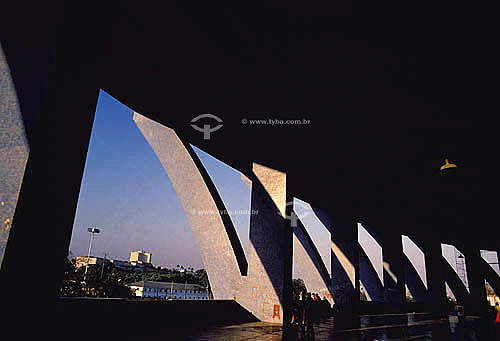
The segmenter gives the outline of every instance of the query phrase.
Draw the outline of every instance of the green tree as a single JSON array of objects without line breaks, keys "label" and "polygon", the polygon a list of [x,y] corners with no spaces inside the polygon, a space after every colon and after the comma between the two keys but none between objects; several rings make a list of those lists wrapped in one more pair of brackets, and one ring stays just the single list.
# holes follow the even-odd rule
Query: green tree
[{"label": "green tree", "polygon": [[205,269],[197,269],[194,276],[198,284],[204,287],[209,287],[210,289],[210,285],[207,273]]},{"label": "green tree", "polygon": [[120,272],[112,268],[112,265],[106,264],[104,268],[92,264],[88,266],[88,270],[84,281],[85,267],[81,267],[77,270],[71,260],[67,259],[65,266],[63,280],[60,291],[60,296],[67,297],[114,297],[129,298],[133,297],[132,291],[124,282]]},{"label": "green tree", "polygon": [[294,297],[300,293],[302,291],[307,292],[307,290],[304,282],[302,279],[298,278],[299,279],[292,279],[292,293]]}]

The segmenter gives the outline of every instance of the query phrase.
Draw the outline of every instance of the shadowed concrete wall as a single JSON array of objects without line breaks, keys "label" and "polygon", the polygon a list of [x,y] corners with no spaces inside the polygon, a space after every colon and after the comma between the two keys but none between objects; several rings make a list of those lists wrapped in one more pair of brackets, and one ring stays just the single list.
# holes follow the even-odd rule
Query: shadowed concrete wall
[{"label": "shadowed concrete wall", "polygon": [[[480,251],[475,249],[466,249],[462,252],[465,256],[467,270],[466,272],[471,292],[469,292],[456,270],[443,255],[443,244],[438,243],[435,239],[422,240],[415,238],[415,245],[425,254],[425,261],[427,288],[420,279],[415,268],[407,258],[405,262],[405,270],[406,282],[414,298],[418,302],[423,302],[432,305],[435,312],[445,311],[446,298],[445,281],[459,304],[466,305],[468,313],[479,313],[483,310],[486,302],[486,298],[484,280],[486,276],[486,262],[480,258]],[[471,287],[471,280],[474,284],[474,288]]]},{"label": "shadowed concrete wall", "polygon": [[427,277],[425,271],[425,254],[410,237],[403,235],[401,237],[403,248],[404,258],[403,260],[405,276],[405,282],[414,300],[419,303],[426,302],[428,293],[427,290]]},{"label": "shadowed concrete wall", "polygon": [[383,248],[384,283],[384,302],[399,305],[405,304],[405,291],[404,268],[403,261],[404,257],[401,236],[398,234],[387,234],[383,236],[382,246]]},{"label": "shadowed concrete wall", "polygon": [[334,304],[333,295],[331,288],[331,280],[327,270],[313,243],[311,239],[307,234],[307,229],[299,219],[293,229],[293,257],[294,267],[299,277],[304,280],[306,287],[309,292],[318,293],[321,297],[325,296],[332,306]]},{"label": "shadowed concrete wall", "polygon": [[[249,177],[252,182],[251,207],[252,212],[257,212],[250,216],[250,230],[248,256],[248,276],[244,277],[239,286],[236,295],[236,300],[260,319],[268,322],[283,323],[283,294],[285,263],[284,255],[286,246],[284,242],[285,235],[286,174],[270,168],[254,163]],[[279,310],[279,316],[272,314],[276,305]],[[286,280],[291,282],[291,277]]]},{"label": "shadowed concrete wall", "polygon": [[499,295],[500,291],[500,277],[499,275],[491,266],[486,260],[482,259],[481,265],[483,269],[484,276],[485,278],[491,286],[496,294]]},{"label": "shadowed concrete wall", "polygon": [[425,259],[425,269],[427,289],[427,294],[424,298],[424,303],[426,303],[433,312],[440,314],[446,311],[447,302],[445,284],[443,264],[442,249],[440,241],[437,238],[431,237],[424,239],[413,236],[411,239],[420,250],[424,253]]},{"label": "shadowed concrete wall", "polygon": [[[371,300],[392,304],[394,308],[401,306],[405,301],[404,269],[403,264],[404,256],[401,235],[394,233],[379,233],[374,227],[364,224],[358,224],[363,227],[364,231],[369,234],[376,246],[372,247],[372,252],[371,256],[366,248],[360,247],[360,263],[362,259],[363,261],[360,266],[360,277],[361,281],[371,296]],[[366,261],[367,258],[370,262]]]},{"label": "shadowed concrete wall", "polygon": [[449,287],[453,294],[458,304],[465,304],[469,293],[462,280],[458,275],[456,271],[448,262],[443,256],[441,260],[442,264],[444,278],[446,283]]},{"label": "shadowed concrete wall", "polygon": [[2,263],[5,248],[13,220],[15,210],[29,152],[28,143],[15,87],[6,58],[0,44],[0,113],[1,117],[0,122],[0,268]]},{"label": "shadowed concrete wall", "polygon": [[411,295],[416,302],[425,302],[427,297],[427,289],[424,283],[417,272],[415,268],[408,257],[404,255],[403,263],[404,267],[405,283]]},{"label": "shadowed concrete wall", "polygon": [[357,234],[357,227],[355,223],[347,223],[337,216],[313,206],[312,207],[313,211],[316,216],[330,232],[331,238],[331,284],[330,289],[332,293],[335,304],[339,309],[347,311],[356,311],[358,307],[360,293],[359,280],[359,262]]},{"label": "shadowed concrete wall", "polygon": [[364,287],[366,292],[368,301],[373,301],[382,302],[383,300],[384,290],[383,285],[374,268],[372,261],[361,247],[359,247],[359,264],[360,280]]},{"label": "shadowed concrete wall", "polygon": [[[214,326],[238,324],[258,321],[255,317],[234,300],[176,300],[172,301],[158,300],[138,300],[89,298],[62,298],[57,301],[55,308],[51,310],[51,315],[57,322],[57,335],[73,335],[71,339],[84,340],[156,340],[162,335],[160,339],[171,340],[181,340],[186,338],[186,331],[191,331],[195,328],[205,328]],[[91,328],[79,328],[75,325],[80,321],[84,321],[97,314],[104,316],[103,323],[93,323]],[[147,326],[129,326],[125,323],[132,318],[139,318],[147,316]],[[78,328],[78,335],[75,335],[75,328]]]},{"label": "shadowed concrete wall", "polygon": [[465,258],[469,290],[469,294],[466,301],[466,311],[471,314],[480,314],[487,311],[488,303],[486,294],[485,279],[485,270],[484,261],[481,256],[480,249],[469,247],[463,247],[463,253]]},{"label": "shadowed concrete wall", "polygon": [[253,172],[249,177],[252,183],[251,209],[256,213],[251,215],[248,257],[248,271],[246,276],[241,275],[237,259],[225,226],[213,197],[193,159],[175,131],[134,112],[133,119],[157,156],[168,175],[183,207],[197,242],[202,260],[207,272],[213,294],[215,299],[234,299],[262,321],[281,323],[283,318],[282,295],[284,280],[284,248],[286,188],[286,174],[258,164],[253,165]]}]

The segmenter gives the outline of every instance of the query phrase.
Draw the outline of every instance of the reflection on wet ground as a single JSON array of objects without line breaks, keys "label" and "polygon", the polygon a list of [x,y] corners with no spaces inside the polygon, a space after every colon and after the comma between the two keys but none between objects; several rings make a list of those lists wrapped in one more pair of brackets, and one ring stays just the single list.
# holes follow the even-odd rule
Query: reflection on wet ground
[{"label": "reflection on wet ground", "polygon": [[220,327],[214,327],[203,330],[193,331],[184,336],[186,340],[328,340],[354,340],[358,341],[365,340],[447,340],[500,340],[500,326],[497,326],[493,320],[487,320],[476,317],[468,317],[465,321],[459,322],[457,317],[453,315],[441,317],[436,317],[425,313],[410,314],[366,315],[359,317],[355,322],[356,327],[340,328],[333,317],[314,323],[311,328],[301,327],[288,328],[284,329],[280,326],[257,322],[239,325]]}]

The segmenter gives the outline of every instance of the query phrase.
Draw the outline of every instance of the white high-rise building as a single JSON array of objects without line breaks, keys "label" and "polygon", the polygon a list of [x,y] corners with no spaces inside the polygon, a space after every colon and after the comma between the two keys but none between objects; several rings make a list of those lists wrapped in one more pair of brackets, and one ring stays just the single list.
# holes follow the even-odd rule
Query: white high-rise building
[{"label": "white high-rise building", "polygon": [[138,250],[140,251],[135,251],[130,253],[129,263],[130,262],[131,263],[150,264],[151,264],[152,253],[148,253],[143,250]]}]

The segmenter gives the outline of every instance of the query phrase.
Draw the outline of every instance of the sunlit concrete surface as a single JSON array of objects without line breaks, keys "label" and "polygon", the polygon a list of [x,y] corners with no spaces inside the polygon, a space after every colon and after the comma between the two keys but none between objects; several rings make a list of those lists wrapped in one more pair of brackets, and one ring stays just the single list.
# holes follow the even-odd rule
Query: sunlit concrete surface
[{"label": "sunlit concrete surface", "polygon": [[403,251],[406,256],[416,271],[420,279],[424,285],[427,290],[427,280],[425,262],[425,257],[424,253],[408,236],[402,235]]},{"label": "sunlit concrete surface", "polygon": [[[331,264],[331,280],[332,278],[331,288],[333,292],[333,298],[337,306],[353,308],[359,300],[359,281],[356,281],[356,268],[358,264],[358,252],[357,229],[354,224],[350,225],[337,221],[332,222],[331,239],[330,245],[332,253]],[[326,217],[319,218],[326,221]]]},{"label": "sunlit concrete surface", "polygon": [[286,174],[265,166],[253,162],[252,169],[252,174],[248,174],[252,183],[251,210],[258,213],[250,215],[250,229],[248,259],[248,275],[241,278],[241,282],[235,293],[235,299],[239,303],[262,321],[277,323],[283,323],[283,307],[282,302],[283,298],[284,272],[285,261],[283,257],[285,253],[284,236],[284,220],[286,200]]},{"label": "sunlit concrete surface", "polygon": [[[299,219],[303,224],[306,231],[317,250],[321,259],[330,277],[331,273],[331,252],[330,245],[331,235],[330,231],[332,226],[325,226],[326,222],[321,220],[316,213],[320,211],[317,207],[313,210],[310,204],[297,198],[294,198],[294,211]],[[327,216],[327,213],[321,210],[322,216]]]},{"label": "sunlit concrete surface", "polygon": [[347,256],[346,256],[338,246],[337,244],[332,241],[331,244],[331,248],[332,252],[336,257],[339,261],[339,262],[345,270],[349,280],[353,287],[355,286],[355,271],[354,266]]},{"label": "sunlit concrete surface", "polygon": [[384,271],[382,247],[380,243],[374,235],[375,231],[368,227],[366,227],[359,223],[357,224],[358,232],[359,254],[359,265],[360,281],[364,289],[368,301],[383,301],[384,295]]},{"label": "sunlit concrete surface", "polygon": [[500,277],[500,266],[498,260],[498,255],[496,251],[486,250],[481,250],[481,257]]},{"label": "sunlit concrete surface", "polygon": [[361,247],[364,251],[370,261],[382,285],[384,285],[383,268],[383,256],[382,247],[375,237],[373,237],[371,232],[369,232],[367,228],[360,223],[358,223],[358,240]]},{"label": "sunlit concrete surface", "polygon": [[13,222],[14,214],[29,152],[29,148],[19,102],[17,97],[15,85],[12,79],[7,61],[0,44],[0,157],[0,268],[8,238]]},{"label": "sunlit concrete surface", "polygon": [[407,236],[403,235],[401,236],[402,242],[402,247],[404,256],[403,263],[404,261],[405,283],[407,291],[407,295],[411,296],[416,302],[421,302],[425,301],[428,295],[427,276],[426,271],[425,256],[424,252]]},{"label": "sunlit concrete surface", "polygon": [[[173,130],[143,116],[135,112],[133,119],[155,153],[172,182],[197,242],[202,260],[208,275],[214,299],[231,299],[234,295],[234,280],[228,280],[228,278],[239,280],[238,264],[221,218],[217,213],[218,209],[201,175],[182,142]],[[196,214],[202,211],[214,212],[214,214]]]},{"label": "sunlit concrete surface", "polygon": [[261,322],[219,327],[212,327],[196,331],[188,332],[184,335],[179,335],[180,339],[191,340],[361,340],[436,340],[440,341],[451,340],[495,340],[500,327],[495,325],[493,320],[481,319],[474,317],[469,317],[463,322],[459,322],[457,317],[453,315],[437,318],[425,313],[418,314],[401,314],[367,315],[359,317],[359,327],[343,330],[336,328],[335,321],[333,317],[314,323],[312,329],[296,327],[286,329]]},{"label": "sunlit concrete surface", "polygon": [[[139,114],[134,112],[133,120],[155,153],[172,182],[197,242],[202,260],[208,275],[214,299],[234,299],[255,316],[263,321],[281,324],[283,320],[282,290],[284,282],[284,232],[286,196],[286,174],[260,164],[254,163],[248,181],[251,185],[251,209],[258,213],[250,215],[250,226],[248,252],[248,273],[242,274],[238,264],[237,251],[232,243],[216,202],[196,164],[186,147],[174,130],[162,125]],[[200,212],[210,212],[213,214],[200,214]]]},{"label": "sunlit concrete surface", "polygon": [[315,254],[312,250],[313,246],[309,244],[308,239],[305,235],[306,232],[302,230],[302,224],[299,220],[297,226],[293,227],[294,231],[293,240],[293,255],[294,277],[303,279],[305,285],[308,292],[317,293],[322,297],[326,297],[332,306],[334,304],[333,297],[330,287],[330,280],[321,269],[322,265],[317,258]]},{"label": "sunlit concrete surface", "polygon": [[454,271],[459,277],[464,286],[465,286],[466,290],[470,292],[468,285],[467,278],[467,270],[465,258],[461,252],[453,245],[450,245],[441,243],[442,254],[447,263],[452,267]]},{"label": "sunlit concrete surface", "polygon": [[293,226],[293,278],[302,278],[308,292],[317,293],[328,300],[332,306],[335,303],[333,299],[333,291],[331,288],[331,235],[329,230],[317,216],[309,204],[294,197],[294,211],[297,215],[298,219],[296,226]]}]

